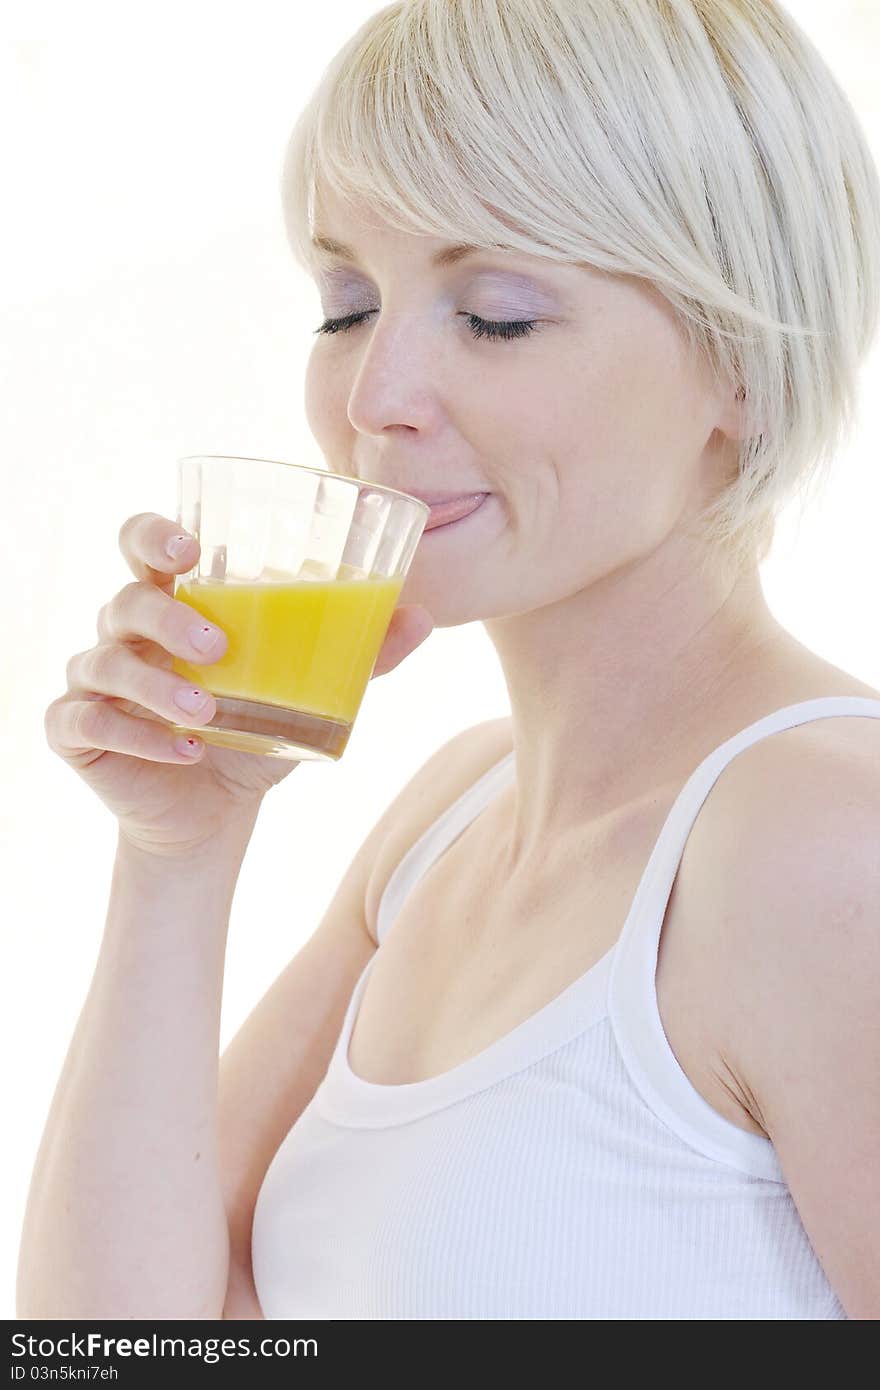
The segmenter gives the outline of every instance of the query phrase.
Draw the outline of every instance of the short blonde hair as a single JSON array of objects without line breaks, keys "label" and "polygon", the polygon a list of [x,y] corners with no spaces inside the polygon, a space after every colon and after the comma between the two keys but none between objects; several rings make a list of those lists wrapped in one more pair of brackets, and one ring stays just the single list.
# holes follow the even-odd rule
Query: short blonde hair
[{"label": "short blonde hair", "polygon": [[880,312],[880,179],[866,137],[847,97],[815,46],[775,0],[401,0],[373,14],[331,60],[292,130],[283,159],[282,198],[288,239],[298,263],[313,272],[314,206],[321,180],[345,196],[364,197],[392,225],[407,231],[522,252],[644,278],[672,304],[688,343],[743,400],[744,430],[736,473],[700,517],[700,533],[735,565],[767,557],[779,509],[825,472],[857,420],[860,370],[874,337]]}]

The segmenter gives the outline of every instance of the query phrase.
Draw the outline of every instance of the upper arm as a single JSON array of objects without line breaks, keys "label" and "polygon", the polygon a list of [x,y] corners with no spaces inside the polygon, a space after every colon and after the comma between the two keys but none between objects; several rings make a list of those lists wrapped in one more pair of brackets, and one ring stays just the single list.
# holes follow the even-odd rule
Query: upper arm
[{"label": "upper arm", "polygon": [[[423,826],[460,792],[475,763],[495,752],[490,727],[506,721],[488,721],[457,734],[431,756],[397,794],[360,845],[317,929],[282,971],[223,1052],[219,1062],[218,1107],[220,1166],[230,1239],[230,1274],[223,1318],[262,1318],[251,1271],[251,1229],[257,1196],[268,1166],[290,1128],[309,1102],[326,1072],[354,985],[377,946],[369,926],[369,891],[380,868],[417,838]],[[486,753],[486,730],[490,735]]]},{"label": "upper arm", "polygon": [[858,720],[862,757],[833,741],[830,732],[769,753],[764,768],[775,771],[749,809],[734,793],[717,803],[731,814],[716,868],[715,899],[725,904],[720,966],[726,987],[718,992],[725,1061],[755,1101],[761,1123],[774,1145],[809,1241],[850,1319],[880,1318],[880,855],[880,722]]}]

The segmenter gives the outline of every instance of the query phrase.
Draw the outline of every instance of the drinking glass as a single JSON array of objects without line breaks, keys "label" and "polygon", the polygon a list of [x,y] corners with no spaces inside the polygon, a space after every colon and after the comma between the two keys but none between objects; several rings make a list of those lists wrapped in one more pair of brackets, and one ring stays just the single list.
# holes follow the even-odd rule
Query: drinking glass
[{"label": "drinking glass", "polygon": [[[193,665],[175,656],[171,669],[216,697],[216,714],[198,733],[205,743],[297,760],[338,761],[343,754],[412,559],[430,513],[430,506],[403,492],[318,468],[273,460],[211,455],[178,458],[178,522],[200,541],[199,562],[187,573],[175,577],[174,597],[224,630],[229,648],[217,662]],[[191,734],[191,726],[172,724],[173,729]]]}]

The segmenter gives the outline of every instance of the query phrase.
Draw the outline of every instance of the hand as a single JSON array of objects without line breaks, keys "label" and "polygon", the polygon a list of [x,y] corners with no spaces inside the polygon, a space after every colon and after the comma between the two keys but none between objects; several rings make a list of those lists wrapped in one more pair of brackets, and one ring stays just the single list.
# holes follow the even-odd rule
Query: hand
[{"label": "hand", "polygon": [[[197,752],[187,752],[187,739],[168,728],[168,721],[188,724],[196,739],[199,726],[209,723],[217,708],[211,695],[200,712],[187,712],[175,703],[175,693],[191,693],[193,687],[170,669],[174,656],[193,664],[218,662],[229,644],[219,631],[214,647],[205,653],[192,645],[193,608],[173,598],[175,573],[188,572],[196,563],[200,545],[194,537],[176,560],[165,551],[166,542],[182,528],[156,513],[140,513],[126,520],[119,533],[120,550],[135,577],[100,610],[97,621],[98,644],[71,657],[66,669],[67,691],[48,706],[43,723],[49,747],[78,772],[118,819],[121,833],[136,845],[158,855],[186,854],[217,835],[233,813],[256,813],[265,793],[289,774],[300,762],[201,743]],[[411,603],[395,609],[372,675],[388,673],[427,638],[434,626],[428,611]]]}]

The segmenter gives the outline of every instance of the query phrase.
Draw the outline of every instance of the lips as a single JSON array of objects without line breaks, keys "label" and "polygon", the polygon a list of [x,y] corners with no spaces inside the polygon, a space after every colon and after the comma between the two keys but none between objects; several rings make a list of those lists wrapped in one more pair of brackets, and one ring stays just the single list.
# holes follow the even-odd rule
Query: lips
[{"label": "lips", "polygon": [[[428,531],[461,519],[473,512],[481,505],[488,493],[478,493],[466,495],[430,505],[430,515],[423,530]],[[427,497],[420,500],[428,502]]]}]

